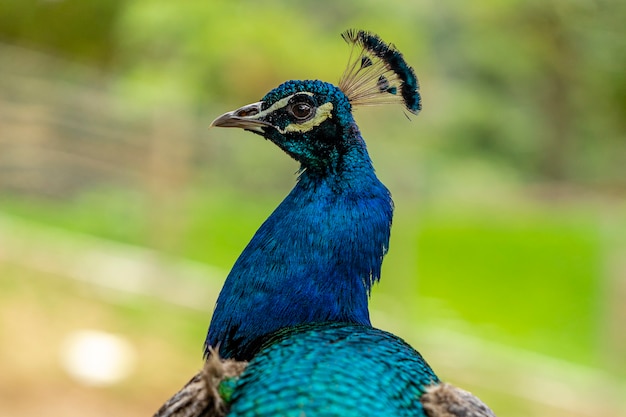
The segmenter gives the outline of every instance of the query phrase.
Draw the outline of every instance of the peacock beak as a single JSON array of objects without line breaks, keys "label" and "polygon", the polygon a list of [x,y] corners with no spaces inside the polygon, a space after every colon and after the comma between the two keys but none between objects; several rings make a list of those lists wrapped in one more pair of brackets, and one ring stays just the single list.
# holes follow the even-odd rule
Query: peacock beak
[{"label": "peacock beak", "polygon": [[235,127],[253,131],[264,134],[263,127],[272,126],[267,122],[260,119],[263,115],[261,110],[262,102],[257,102],[242,107],[238,109],[224,114],[215,119],[211,124],[210,127]]}]

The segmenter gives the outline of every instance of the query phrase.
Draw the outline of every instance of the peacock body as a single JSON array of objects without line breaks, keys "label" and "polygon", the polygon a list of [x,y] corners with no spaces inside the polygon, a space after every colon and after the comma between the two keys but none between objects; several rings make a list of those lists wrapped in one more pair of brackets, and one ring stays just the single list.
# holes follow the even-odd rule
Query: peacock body
[{"label": "peacock body", "polygon": [[353,324],[327,323],[300,326],[294,329],[284,329],[276,333],[266,343],[269,347],[262,350],[248,365],[249,371],[243,373],[234,390],[230,413],[237,416],[279,415],[290,416],[360,416],[365,414],[379,416],[425,416],[420,399],[427,387],[440,382],[417,351],[394,335],[368,326]]},{"label": "peacock body", "polygon": [[[352,115],[353,106],[400,102],[411,114],[421,110],[417,79],[400,52],[369,32],[349,31],[341,36],[354,47],[348,67],[338,86],[316,80],[288,81],[268,93],[262,100],[218,117],[212,126],[242,128],[267,138],[301,164],[297,185],[261,226],[234,265],[218,298],[205,343],[206,368],[161,409],[191,410],[180,405],[198,402],[196,392],[214,392],[211,408],[216,414],[180,414],[163,412],[157,416],[219,415],[228,411],[231,416],[456,416],[492,416],[492,412],[470,394],[443,384],[418,352],[396,336],[372,327],[369,319],[368,300],[372,285],[380,279],[382,261],[388,249],[393,209],[390,193],[377,178],[364,141]],[[249,361],[242,374],[223,372],[222,365]]]}]

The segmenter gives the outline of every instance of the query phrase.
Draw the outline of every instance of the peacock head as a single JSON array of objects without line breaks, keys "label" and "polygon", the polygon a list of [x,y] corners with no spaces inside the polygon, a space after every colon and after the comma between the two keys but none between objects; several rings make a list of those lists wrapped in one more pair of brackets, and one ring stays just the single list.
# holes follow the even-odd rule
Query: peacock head
[{"label": "peacock head", "polygon": [[261,135],[274,143],[299,162],[308,170],[325,171],[335,166],[351,148],[364,146],[353,119],[352,110],[354,106],[394,103],[401,103],[410,112],[415,114],[422,108],[417,80],[412,68],[406,64],[402,55],[393,45],[386,44],[377,36],[368,32],[348,30],[341,36],[358,51],[356,56],[351,52],[348,66],[342,77],[338,86],[317,80],[289,81],[272,90],[259,102],[247,105],[222,115],[212,122],[211,126],[242,128]]},{"label": "peacock head", "polygon": [[247,105],[218,117],[212,124],[213,126],[238,127],[261,135],[278,146],[308,169],[321,169],[332,164],[333,160],[345,153],[350,143],[350,129],[354,124],[349,100],[339,88],[331,84],[320,81],[296,81],[287,82],[270,91],[260,102]]}]

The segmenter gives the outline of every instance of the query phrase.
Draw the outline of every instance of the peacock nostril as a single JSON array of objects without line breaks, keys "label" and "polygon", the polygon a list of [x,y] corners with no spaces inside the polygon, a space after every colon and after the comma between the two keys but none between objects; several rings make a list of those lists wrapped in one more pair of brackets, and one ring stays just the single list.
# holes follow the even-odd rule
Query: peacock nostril
[{"label": "peacock nostril", "polygon": [[255,107],[251,107],[247,108],[243,108],[236,112],[236,116],[242,117],[246,117],[253,116],[259,113],[259,109]]}]

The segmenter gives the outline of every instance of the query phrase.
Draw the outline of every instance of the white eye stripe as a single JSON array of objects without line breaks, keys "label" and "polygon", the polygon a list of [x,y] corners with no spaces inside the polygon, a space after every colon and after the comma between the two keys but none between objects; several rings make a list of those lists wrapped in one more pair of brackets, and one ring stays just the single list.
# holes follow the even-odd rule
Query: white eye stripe
[{"label": "white eye stripe", "polygon": [[253,116],[247,117],[250,119],[258,119],[267,115],[279,109],[287,106],[292,97],[299,94],[303,94],[313,96],[314,94],[310,92],[299,92],[286,97],[279,100],[273,104],[267,109],[260,112]]},{"label": "white eye stripe", "polygon": [[[302,123],[292,123],[288,125],[283,129],[276,129],[281,133],[298,132],[302,133],[307,132],[318,126],[326,120],[332,117],[333,103],[328,102],[316,108],[315,115],[310,119]],[[302,94],[313,96],[314,94],[310,92],[299,92],[278,100],[268,108],[254,115],[246,117],[249,119],[260,119],[277,110],[286,107],[289,103],[289,102],[295,95]]]}]

